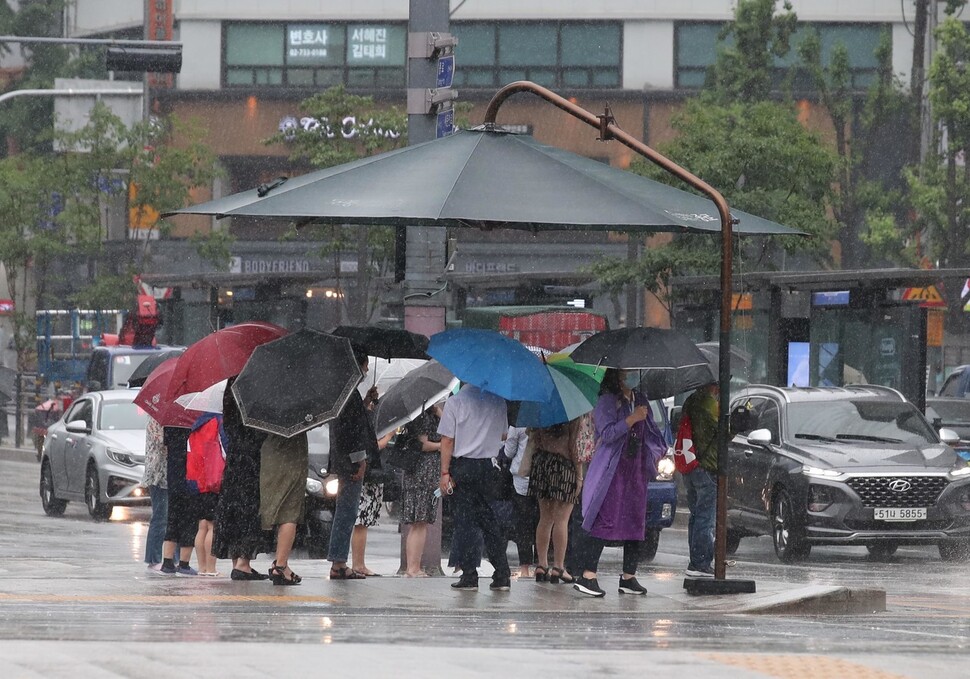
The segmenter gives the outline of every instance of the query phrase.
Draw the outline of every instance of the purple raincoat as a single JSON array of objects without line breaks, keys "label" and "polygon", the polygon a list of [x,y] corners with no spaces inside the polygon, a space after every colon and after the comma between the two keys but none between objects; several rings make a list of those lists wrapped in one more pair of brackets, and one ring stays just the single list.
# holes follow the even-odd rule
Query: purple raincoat
[{"label": "purple raincoat", "polygon": [[[583,489],[583,528],[595,537],[614,541],[643,540],[645,531],[648,482],[656,476],[656,464],[666,451],[666,444],[662,434],[649,413],[647,420],[637,423],[630,429],[624,420],[632,411],[631,405],[620,396],[607,393],[601,396],[593,413],[596,436],[596,448],[589,467]],[[635,456],[624,454],[631,429],[639,436],[641,444]],[[634,405],[648,405],[647,397],[635,391]]]}]

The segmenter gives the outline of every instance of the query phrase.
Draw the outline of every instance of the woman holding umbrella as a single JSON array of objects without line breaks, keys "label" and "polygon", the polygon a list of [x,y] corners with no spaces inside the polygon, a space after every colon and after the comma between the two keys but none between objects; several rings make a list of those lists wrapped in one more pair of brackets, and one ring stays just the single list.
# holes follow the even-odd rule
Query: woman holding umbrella
[{"label": "woman holding umbrella", "polygon": [[428,577],[421,567],[421,561],[427,537],[428,526],[436,521],[437,503],[435,492],[439,483],[441,436],[437,433],[442,411],[441,404],[435,404],[417,419],[409,424],[401,435],[403,440],[413,440],[412,445],[419,446],[422,452],[413,470],[403,473],[401,523],[410,526],[406,542],[406,577]]},{"label": "woman holding umbrella", "polygon": [[587,475],[582,495],[585,549],[580,550],[579,561],[583,571],[574,583],[574,588],[584,594],[595,597],[606,596],[597,581],[597,566],[606,541],[623,541],[623,571],[619,583],[619,593],[643,595],[647,592],[636,579],[640,543],[644,538],[648,481],[656,475],[656,463],[665,452],[666,445],[661,431],[652,420],[647,398],[637,390],[640,380],[639,371],[610,368],[604,376],[597,405],[593,413],[597,444]]}]

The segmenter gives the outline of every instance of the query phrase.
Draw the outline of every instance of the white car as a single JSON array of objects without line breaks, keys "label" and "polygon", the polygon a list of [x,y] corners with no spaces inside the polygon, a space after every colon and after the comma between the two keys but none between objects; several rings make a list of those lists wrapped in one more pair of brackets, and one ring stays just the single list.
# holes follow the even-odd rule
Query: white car
[{"label": "white car", "polygon": [[87,393],[72,403],[62,418],[48,428],[41,460],[40,495],[45,514],[56,517],[64,513],[68,500],[84,501],[90,515],[96,520],[106,520],[116,505],[145,505],[151,503],[146,489],[141,483],[144,471],[146,430],[148,415],[133,402],[138,390],[115,390]]}]

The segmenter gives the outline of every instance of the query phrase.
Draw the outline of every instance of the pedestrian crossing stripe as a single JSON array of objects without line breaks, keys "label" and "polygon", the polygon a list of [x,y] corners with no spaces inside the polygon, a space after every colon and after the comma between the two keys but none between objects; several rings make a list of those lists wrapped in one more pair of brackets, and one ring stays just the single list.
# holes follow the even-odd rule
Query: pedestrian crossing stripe
[{"label": "pedestrian crossing stripe", "polygon": [[905,289],[902,298],[906,301],[917,301],[922,302],[921,306],[945,306],[944,300],[935,285],[930,285],[925,287],[911,287]]}]

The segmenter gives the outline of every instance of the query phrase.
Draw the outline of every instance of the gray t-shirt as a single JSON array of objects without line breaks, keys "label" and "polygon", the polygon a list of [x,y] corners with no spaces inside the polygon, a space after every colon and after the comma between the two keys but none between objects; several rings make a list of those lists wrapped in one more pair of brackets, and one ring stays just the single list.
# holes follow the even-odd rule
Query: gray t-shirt
[{"label": "gray t-shirt", "polygon": [[508,428],[506,403],[504,399],[467,383],[459,393],[446,401],[438,430],[439,435],[455,439],[453,458],[463,457],[480,459],[495,458],[504,445],[502,439]]}]

